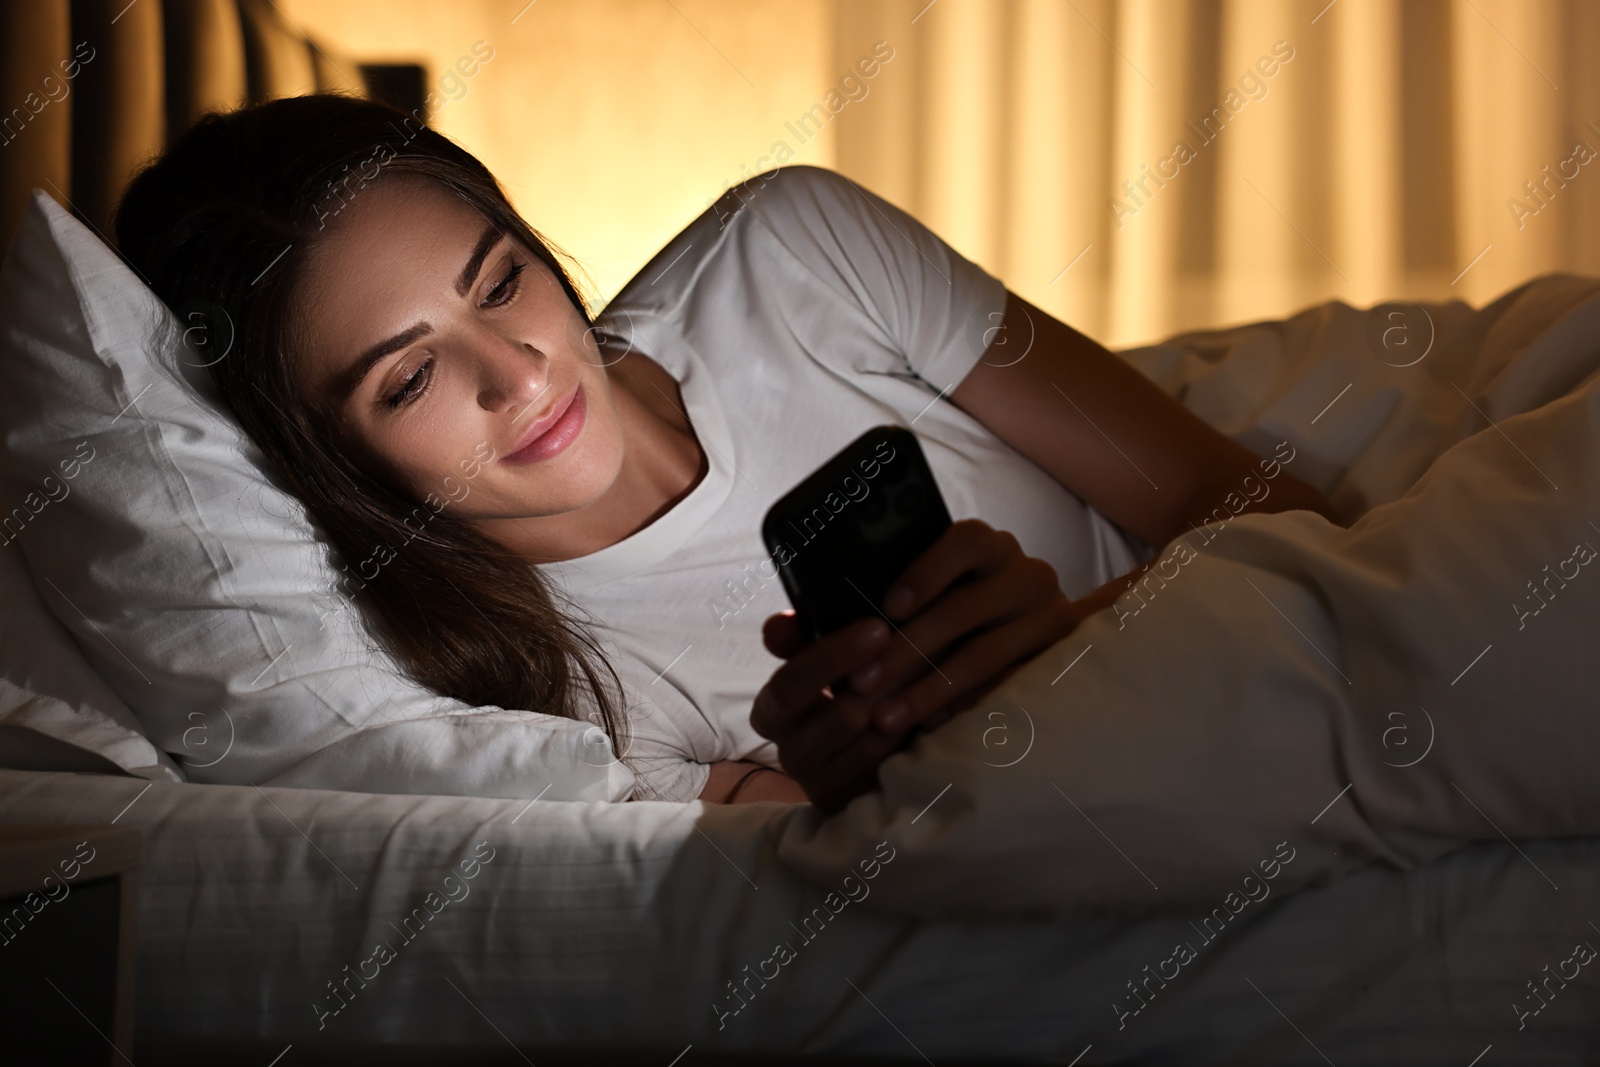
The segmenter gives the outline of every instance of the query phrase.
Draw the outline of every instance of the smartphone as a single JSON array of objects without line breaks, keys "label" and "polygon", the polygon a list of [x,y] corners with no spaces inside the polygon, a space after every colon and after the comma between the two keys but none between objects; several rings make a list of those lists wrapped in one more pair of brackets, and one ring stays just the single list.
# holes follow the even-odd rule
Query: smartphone
[{"label": "smartphone", "polygon": [[950,515],[914,432],[896,425],[878,425],[857,438],[773,504],[765,516],[761,533],[798,618],[813,641],[864,617],[881,613],[881,603],[891,583],[951,525]]}]

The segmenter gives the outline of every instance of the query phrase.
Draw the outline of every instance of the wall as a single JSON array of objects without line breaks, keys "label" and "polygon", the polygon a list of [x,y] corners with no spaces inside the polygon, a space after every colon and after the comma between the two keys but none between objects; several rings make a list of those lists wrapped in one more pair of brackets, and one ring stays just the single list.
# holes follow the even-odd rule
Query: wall
[{"label": "wall", "polygon": [[501,180],[515,205],[537,230],[580,261],[600,302],[610,298],[661,246],[744,173],[754,173],[779,137],[787,137],[797,162],[831,165],[834,155],[831,130],[825,129],[802,144],[783,124],[815,102],[828,76],[830,8],[823,0],[788,0],[780,6],[685,0],[486,0],[442,3],[425,0],[275,0],[291,23],[365,61],[421,61],[431,68],[433,83],[479,39],[495,49],[494,56],[436,116],[435,127],[476,153]]}]

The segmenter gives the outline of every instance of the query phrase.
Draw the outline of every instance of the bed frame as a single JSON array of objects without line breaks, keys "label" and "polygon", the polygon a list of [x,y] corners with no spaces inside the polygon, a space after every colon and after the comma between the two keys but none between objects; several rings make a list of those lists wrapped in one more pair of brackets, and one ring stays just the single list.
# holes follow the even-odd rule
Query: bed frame
[{"label": "bed frame", "polygon": [[206,112],[315,90],[374,96],[360,65],[329,43],[309,40],[287,24],[271,0],[29,0],[0,6],[0,239],[8,244],[31,188],[45,188],[103,234],[108,234],[118,194],[132,173]]}]

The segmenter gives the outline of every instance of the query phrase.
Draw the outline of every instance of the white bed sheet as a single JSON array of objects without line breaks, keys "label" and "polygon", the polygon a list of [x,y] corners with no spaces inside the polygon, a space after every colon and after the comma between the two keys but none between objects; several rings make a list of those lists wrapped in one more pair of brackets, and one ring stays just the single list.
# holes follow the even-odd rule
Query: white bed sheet
[{"label": "white bed sheet", "polygon": [[[1044,924],[928,922],[878,915],[850,903],[805,943],[789,926],[823,903],[824,890],[800,880],[775,859],[776,832],[797,809],[776,805],[733,806],[511,801],[266,789],[0,771],[0,821],[109,822],[144,830],[138,1013],[142,1033],[447,1044],[650,1045],[667,1049],[847,1052],[932,1059],[989,1056],[1066,1063],[1093,1045],[1081,1062],[1288,1064],[1465,1064],[1492,1043],[1495,1063],[1571,1064],[1596,1055],[1594,977],[1567,992],[1519,1032],[1511,1006],[1526,982],[1586,935],[1549,902],[1600,897],[1600,839],[1571,840],[1469,847],[1408,875],[1375,869],[1253,906],[1135,1015],[1119,1017],[1127,986],[1193,934],[1185,917]],[[494,854],[407,944],[390,926],[444,883],[453,865],[485,850]],[[721,1028],[713,1002],[785,938],[800,948]],[[327,987],[387,939],[397,952],[322,1030],[314,1003],[329,1004]],[[1530,871],[1530,861],[1558,882],[1559,894]]]}]

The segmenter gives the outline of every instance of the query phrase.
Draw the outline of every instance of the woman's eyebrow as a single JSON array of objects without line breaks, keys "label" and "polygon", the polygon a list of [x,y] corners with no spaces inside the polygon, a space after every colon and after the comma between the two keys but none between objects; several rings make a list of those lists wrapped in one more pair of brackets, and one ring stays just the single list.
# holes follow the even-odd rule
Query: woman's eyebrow
[{"label": "woman's eyebrow", "polygon": [[472,287],[488,254],[499,241],[502,235],[498,227],[492,224],[481,235],[459,277],[456,283],[456,290],[459,295],[464,297]]},{"label": "woman's eyebrow", "polygon": [[434,332],[430,323],[424,321],[417,323],[398,334],[379,342],[368,349],[348,368],[335,379],[331,390],[334,403],[339,406],[345,403],[370,373],[374,366],[386,356]]},{"label": "woman's eyebrow", "polygon": [[[333,402],[343,405],[365,379],[376,364],[386,356],[432,333],[432,325],[424,321],[370,347],[344,372],[333,382]],[[480,236],[455,284],[458,295],[465,296],[476,280],[489,253],[500,241],[503,235],[498,227],[491,224]]]}]

